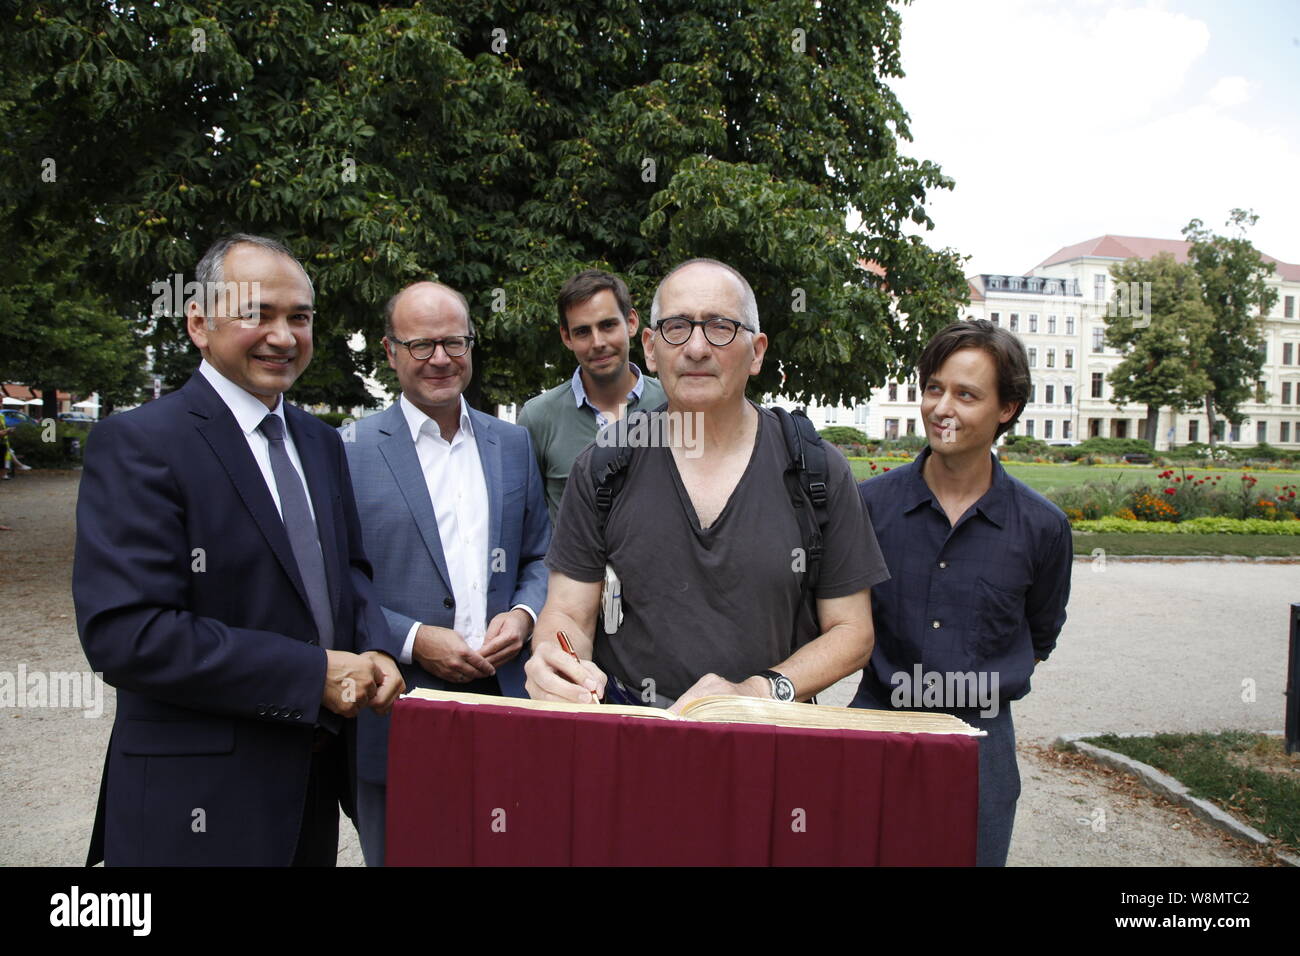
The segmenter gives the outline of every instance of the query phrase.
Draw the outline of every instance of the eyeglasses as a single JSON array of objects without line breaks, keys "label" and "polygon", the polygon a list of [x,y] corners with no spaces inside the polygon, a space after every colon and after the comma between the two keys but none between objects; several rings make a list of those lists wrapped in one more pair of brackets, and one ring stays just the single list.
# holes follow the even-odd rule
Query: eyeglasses
[{"label": "eyeglasses", "polygon": [[465,355],[472,346],[476,336],[472,335],[465,336],[455,336],[438,339],[420,339],[404,341],[392,336],[389,341],[407,348],[412,358],[418,361],[429,360],[435,353],[440,344],[448,357],[459,357]]},{"label": "eyeglasses", "polygon": [[685,344],[690,338],[696,326],[702,326],[706,340],[713,346],[724,347],[730,344],[741,329],[753,332],[744,324],[732,319],[716,317],[705,320],[691,320],[681,317],[672,317],[659,320],[656,329],[668,344],[676,346]]}]

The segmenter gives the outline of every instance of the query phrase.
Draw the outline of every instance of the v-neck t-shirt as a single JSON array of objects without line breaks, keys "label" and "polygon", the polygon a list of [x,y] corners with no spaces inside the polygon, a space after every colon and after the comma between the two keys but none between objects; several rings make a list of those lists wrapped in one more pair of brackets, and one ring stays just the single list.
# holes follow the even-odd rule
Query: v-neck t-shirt
[{"label": "v-neck t-shirt", "polygon": [[[656,705],[667,706],[709,671],[736,683],[787,659],[795,648],[818,636],[817,621],[799,599],[806,565],[805,544],[784,478],[790,460],[779,421],[772,411],[758,407],[759,425],[749,463],[724,507],[708,528],[703,529],[669,448],[634,448],[624,482],[609,514],[603,542],[599,534],[589,462],[594,445],[578,455],[566,487],[546,563],[549,568],[581,582],[602,582],[607,561],[621,579],[623,622],[615,634],[596,633],[594,660],[606,673],[618,677],[635,696],[653,690]],[[835,598],[855,593],[889,578],[847,462],[837,450],[827,444],[829,513],[816,597]]]}]

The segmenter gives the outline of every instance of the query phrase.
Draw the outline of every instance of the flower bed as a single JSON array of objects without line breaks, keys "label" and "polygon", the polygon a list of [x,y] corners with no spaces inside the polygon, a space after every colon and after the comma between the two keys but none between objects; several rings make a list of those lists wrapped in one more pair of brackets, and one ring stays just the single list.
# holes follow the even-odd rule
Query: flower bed
[{"label": "flower bed", "polygon": [[1300,535],[1300,520],[1281,521],[1262,518],[1239,519],[1223,517],[1201,517],[1178,522],[1129,520],[1117,517],[1106,517],[1095,520],[1081,520],[1072,523],[1073,530],[1082,533],[1146,533],[1169,534],[1241,534]]}]

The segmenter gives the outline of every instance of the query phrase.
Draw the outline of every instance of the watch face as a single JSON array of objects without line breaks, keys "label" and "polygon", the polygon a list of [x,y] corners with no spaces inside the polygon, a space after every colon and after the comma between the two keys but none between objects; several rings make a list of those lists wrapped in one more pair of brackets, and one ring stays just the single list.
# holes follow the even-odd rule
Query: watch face
[{"label": "watch face", "polygon": [[776,700],[786,702],[793,701],[795,697],[794,687],[791,681],[785,676],[781,676],[776,679],[774,688]]}]

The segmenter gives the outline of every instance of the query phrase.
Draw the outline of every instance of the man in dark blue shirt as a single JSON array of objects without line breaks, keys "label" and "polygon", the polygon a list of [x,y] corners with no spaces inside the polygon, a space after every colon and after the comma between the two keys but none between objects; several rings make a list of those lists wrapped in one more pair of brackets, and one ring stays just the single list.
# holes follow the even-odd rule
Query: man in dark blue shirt
[{"label": "man in dark blue shirt", "polygon": [[1031,385],[1025,351],[1018,337],[984,320],[954,323],[932,339],[917,365],[923,390],[922,414],[930,444],[913,463],[858,485],[892,577],[871,590],[876,643],[852,706],[871,708],[931,708],[952,713],[988,732],[980,741],[978,865],[1005,865],[1020,786],[1009,702],[1027,694],[1035,665],[1050,655],[1066,616],[1073,556],[1069,521],[1054,504],[1005,472],[990,451],[995,440],[1015,423],[1027,401]]}]

